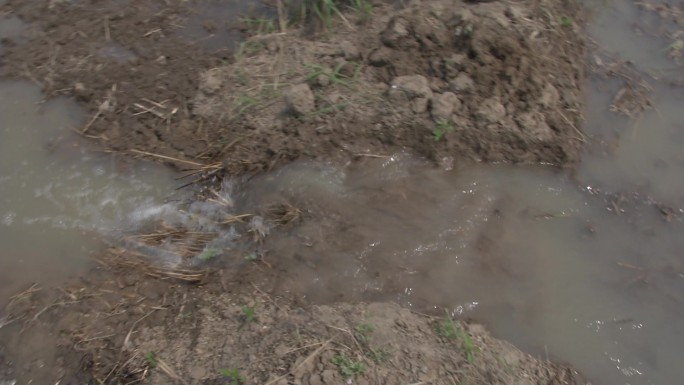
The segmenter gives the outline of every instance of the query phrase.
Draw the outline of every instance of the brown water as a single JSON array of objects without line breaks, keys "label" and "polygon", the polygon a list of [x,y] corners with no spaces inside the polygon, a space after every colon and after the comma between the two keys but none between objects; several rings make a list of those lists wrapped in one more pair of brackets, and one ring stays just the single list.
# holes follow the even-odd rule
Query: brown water
[{"label": "brown water", "polygon": [[[571,363],[598,384],[681,384],[680,358],[684,355],[684,260],[680,252],[684,249],[684,180],[683,89],[669,84],[680,80],[683,71],[667,58],[667,42],[643,32],[667,27],[625,1],[595,5],[590,32],[602,47],[662,80],[652,81],[654,109],[634,122],[606,111],[619,86],[614,80],[590,79],[587,91],[586,131],[590,139],[582,162],[574,174],[542,167],[458,166],[450,171],[434,169],[405,153],[382,159],[365,159],[344,169],[302,161],[244,184],[226,184],[223,194],[236,200],[236,213],[283,200],[303,209],[305,221],[284,230],[272,230],[262,250],[284,270],[272,287],[317,302],[341,300],[392,300],[423,311],[448,308],[454,315],[483,321],[497,334],[534,354]],[[0,298],[32,283],[55,284],[70,275],[82,274],[89,265],[88,254],[103,247],[101,239],[115,240],[121,231],[152,217],[185,221],[168,197],[175,184],[171,172],[148,164],[126,162],[113,156],[89,151],[69,129],[81,125],[84,118],[72,101],[55,100],[40,104],[40,91],[25,82],[1,82],[0,87],[0,259]],[[197,28],[217,4],[210,2],[198,11]],[[9,22],[0,20],[0,35],[19,30]],[[223,247],[228,247],[235,234],[225,234]],[[196,205],[197,212],[209,212],[213,208]],[[126,53],[117,49],[107,53],[117,57]],[[198,39],[208,36],[198,28]]]},{"label": "brown water", "polygon": [[40,89],[26,82],[4,80],[0,85],[0,242],[3,246],[0,256],[0,298],[5,298],[32,282],[48,285],[58,283],[68,276],[83,272],[91,264],[90,253],[103,248],[103,238],[115,237],[119,230],[128,226],[135,211],[150,205],[161,203],[177,184],[172,173],[162,167],[120,159],[116,156],[88,151],[83,140],[71,130],[83,126],[85,117],[75,103],[65,99],[57,99],[42,103]]}]

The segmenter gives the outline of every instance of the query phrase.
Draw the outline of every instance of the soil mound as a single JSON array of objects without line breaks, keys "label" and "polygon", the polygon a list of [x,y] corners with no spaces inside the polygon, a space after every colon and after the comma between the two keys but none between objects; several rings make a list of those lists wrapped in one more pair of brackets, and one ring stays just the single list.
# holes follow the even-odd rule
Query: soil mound
[{"label": "soil mound", "polygon": [[79,283],[65,287],[62,294],[56,297],[32,288],[16,297],[4,310],[16,321],[8,327],[13,339],[21,339],[22,344],[7,344],[18,363],[44,363],[22,365],[21,379],[48,383],[59,377],[63,383],[150,384],[309,384],[466,384],[573,385],[586,383],[576,372],[560,365],[525,354],[506,342],[493,338],[480,325],[460,322],[444,315],[435,317],[413,312],[396,304],[382,303],[303,307],[285,298],[266,294],[257,287],[230,277],[219,277],[202,286],[184,284],[170,279],[150,279],[143,270],[127,267],[111,270],[98,269]]},{"label": "soil mound", "polygon": [[466,159],[488,162],[570,164],[575,161],[584,138],[581,131],[583,46],[578,6],[575,1],[467,2],[460,0],[415,0],[399,8],[375,1],[372,15],[346,10],[343,17],[334,16],[325,32],[305,35],[305,29],[246,28],[254,33],[233,57],[224,51],[209,54],[181,37],[187,15],[203,5],[185,1],[139,1],[103,7],[98,1],[37,3],[9,0],[0,10],[32,24],[24,44],[5,40],[4,71],[6,75],[26,77],[43,86],[48,96],[71,95],[88,107],[90,115],[82,127],[74,128],[112,150],[161,155],[205,164],[221,162],[230,174],[263,171],[301,157],[343,161],[358,155],[384,155],[405,147],[431,159],[449,165],[453,160]]},{"label": "soil mound", "polygon": [[346,23],[340,20],[333,30],[314,40],[305,39],[297,30],[254,36],[245,42],[234,63],[209,70],[202,74],[199,91],[194,101],[194,113],[209,120],[224,122],[219,141],[237,144],[223,154],[226,169],[239,171],[245,162],[267,168],[276,161],[303,156],[325,158],[341,155],[384,154],[391,148],[405,147],[434,160],[446,162],[462,158],[491,162],[568,164],[576,160],[584,137],[578,128],[581,123],[582,48],[575,21],[579,12],[568,2],[529,1],[522,4],[495,2],[468,4],[455,0],[443,1],[414,1],[399,11],[385,6],[376,8],[373,18],[365,21],[351,13]]}]

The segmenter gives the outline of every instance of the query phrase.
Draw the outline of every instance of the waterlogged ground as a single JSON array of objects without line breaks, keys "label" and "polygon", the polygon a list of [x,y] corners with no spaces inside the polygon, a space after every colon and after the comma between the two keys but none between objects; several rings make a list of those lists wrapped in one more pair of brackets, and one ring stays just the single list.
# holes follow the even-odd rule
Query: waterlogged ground
[{"label": "waterlogged ground", "polygon": [[[621,83],[592,76],[588,84],[586,119],[587,149],[575,173],[538,167],[456,165],[452,170],[437,170],[405,153],[383,158],[365,158],[345,169],[302,161],[223,191],[235,200],[235,213],[249,212],[274,202],[287,202],[302,210],[302,221],[285,229],[273,229],[257,252],[278,272],[264,278],[260,285],[318,303],[366,300],[392,300],[421,311],[444,307],[456,316],[475,319],[486,324],[495,334],[534,354],[571,364],[597,384],[672,384],[681,382],[680,358],[684,353],[684,310],[681,295],[684,291],[683,230],[684,185],[683,116],[684,89],[675,85],[682,71],[668,56],[668,41],[648,34],[658,20],[627,2],[592,5],[591,34],[601,47],[614,57],[631,60],[637,69],[650,74],[652,108],[633,121],[607,111]],[[5,297],[36,282],[52,284],[87,270],[89,253],[103,248],[102,239],[115,241],[118,231],[132,227],[136,212],[166,204],[175,184],[172,173],[148,164],[126,162],[113,155],[89,152],[71,130],[87,120],[71,101],[58,99],[42,104],[37,86],[12,81],[0,83],[0,242],[4,245],[0,260],[0,296]],[[227,252],[223,261],[232,266],[244,255]],[[1,21],[0,32],[16,29]]]}]

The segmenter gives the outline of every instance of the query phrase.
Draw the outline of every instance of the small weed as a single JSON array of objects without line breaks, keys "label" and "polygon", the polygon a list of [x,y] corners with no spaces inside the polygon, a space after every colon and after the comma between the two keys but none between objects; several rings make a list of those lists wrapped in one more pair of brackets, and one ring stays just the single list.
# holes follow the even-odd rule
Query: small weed
[{"label": "small weed", "polygon": [[447,311],[446,318],[438,323],[435,327],[437,334],[446,339],[453,340],[457,340],[461,341],[461,345],[465,353],[467,362],[470,364],[474,364],[474,354],[480,350],[475,345],[470,335],[461,328],[455,324],[449,313]]},{"label": "small weed", "polygon": [[213,248],[209,248],[204,250],[199,254],[197,258],[202,262],[206,262],[215,258],[221,253],[221,250]]},{"label": "small weed", "polygon": [[308,74],[307,75],[307,81],[312,81],[316,79],[321,75],[326,74],[326,68],[318,64],[312,64],[310,65],[306,65],[310,70]]},{"label": "small weed", "polygon": [[440,120],[433,131],[433,134],[435,141],[441,141],[447,132],[452,131],[454,128],[454,123],[450,120]]},{"label": "small weed", "polygon": [[332,363],[337,366],[340,373],[345,379],[350,379],[357,375],[365,373],[366,369],[365,365],[360,361],[353,361],[343,353],[335,356],[331,359]]},{"label": "small weed", "polygon": [[463,27],[459,27],[457,30],[457,35],[463,36],[466,37],[472,37],[473,35],[474,29],[474,25],[469,23]]},{"label": "small weed", "polygon": [[459,335],[456,329],[456,327],[452,320],[449,318],[441,321],[437,324],[435,328],[438,335],[444,338],[449,340],[453,340],[458,339]]},{"label": "small weed", "polygon": [[242,71],[238,69],[236,72],[236,77],[239,84],[243,86],[246,86],[250,84],[250,80],[247,74]]},{"label": "small weed", "polygon": [[355,326],[354,331],[355,336],[358,341],[364,344],[368,344],[369,341],[372,334],[375,329],[375,325],[365,323]]},{"label": "small weed", "polygon": [[256,252],[252,252],[244,257],[245,260],[251,262],[256,262],[260,259],[259,258]]},{"label": "small weed", "polygon": [[561,16],[559,20],[561,25],[564,27],[571,27],[573,24],[573,20],[570,18],[565,16]]},{"label": "small weed", "polygon": [[334,0],[304,0],[302,3],[306,4],[307,3],[310,8],[315,16],[322,22],[326,29],[330,29],[332,25],[332,20],[335,15],[343,17],[341,13],[337,7]]},{"label": "small weed", "polygon": [[246,380],[244,376],[242,376],[239,370],[234,368],[230,369],[222,369],[220,370],[220,374],[229,381],[230,385],[240,385],[244,384]]},{"label": "small weed", "polygon": [[667,48],[669,52],[669,56],[674,59],[682,57],[682,53],[684,52],[684,41],[680,39],[676,39],[678,40],[674,40],[671,44],[669,44]]},{"label": "small weed", "polygon": [[243,96],[238,98],[234,105],[234,113],[235,119],[238,119],[251,108],[259,102],[256,98],[248,96]]},{"label": "small weed", "polygon": [[472,365],[474,362],[474,353],[479,352],[479,349],[475,346],[474,342],[470,336],[470,335],[463,331],[462,342],[462,346],[465,352],[468,363]]},{"label": "small weed", "polygon": [[364,22],[370,19],[373,13],[373,6],[370,0],[351,0],[350,6],[356,13],[360,15],[362,21]]},{"label": "small weed", "polygon": [[260,50],[265,48],[265,45],[261,42],[254,41],[248,40],[241,43],[234,57],[239,60],[241,58],[255,53]]},{"label": "small weed", "polygon": [[376,349],[369,349],[370,351],[369,356],[376,364],[380,364],[386,362],[390,357],[390,353],[384,348],[380,348]]},{"label": "small weed", "polygon": [[318,116],[325,115],[338,111],[340,111],[346,108],[350,103],[339,103],[337,104],[332,105],[316,110],[307,115],[310,116]]},{"label": "small weed", "polygon": [[241,21],[250,32],[257,35],[262,34],[268,34],[276,32],[276,26],[274,20],[265,18],[254,18],[249,17],[241,19]]},{"label": "small weed", "polygon": [[358,79],[362,68],[362,64],[357,64],[352,77],[346,75],[341,72],[344,66],[352,63],[342,61],[331,71],[329,71],[324,67],[318,64],[306,65],[310,70],[306,77],[308,82],[315,80],[322,75],[327,76],[331,84],[338,84],[347,86]]},{"label": "small weed", "polygon": [[255,306],[243,306],[242,309],[242,313],[243,322],[247,324],[255,321],[255,307],[257,306],[253,305]]},{"label": "small weed", "polygon": [[145,358],[150,368],[157,368],[155,367],[159,364],[158,363],[156,356],[156,353],[151,351],[152,352],[148,352],[145,356]]}]

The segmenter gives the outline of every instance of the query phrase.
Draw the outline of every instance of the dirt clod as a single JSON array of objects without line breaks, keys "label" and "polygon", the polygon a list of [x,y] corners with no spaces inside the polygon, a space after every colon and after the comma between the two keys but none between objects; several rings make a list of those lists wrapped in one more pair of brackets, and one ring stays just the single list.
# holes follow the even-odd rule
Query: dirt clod
[{"label": "dirt clod", "polygon": [[315,109],[315,99],[313,93],[307,84],[299,84],[292,87],[287,91],[286,96],[287,105],[293,112],[299,116],[306,115],[314,111]]},{"label": "dirt clod", "polygon": [[442,94],[436,94],[432,102],[432,107],[431,111],[433,119],[437,122],[447,121],[451,119],[451,115],[453,114],[455,110],[459,110],[461,106],[461,102],[455,94],[451,92],[446,92]]}]

